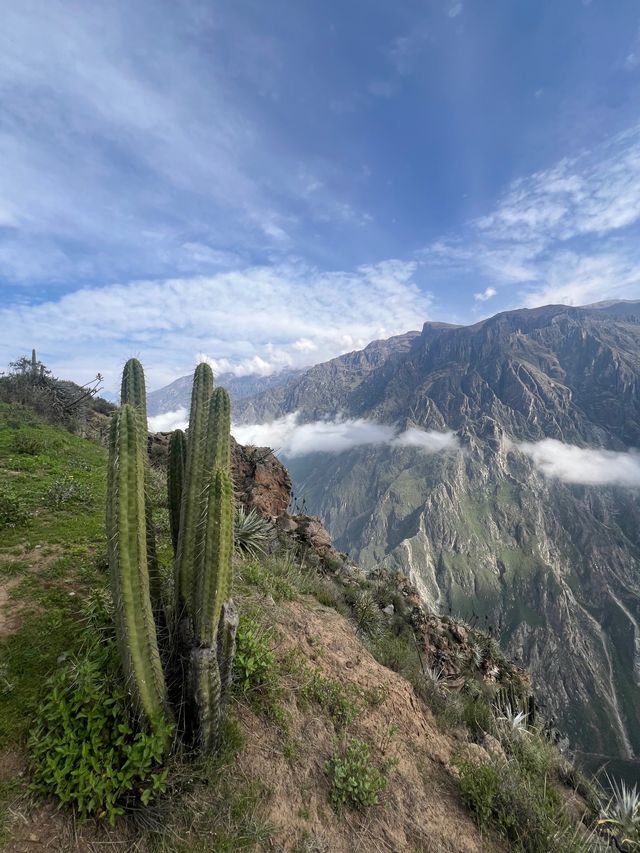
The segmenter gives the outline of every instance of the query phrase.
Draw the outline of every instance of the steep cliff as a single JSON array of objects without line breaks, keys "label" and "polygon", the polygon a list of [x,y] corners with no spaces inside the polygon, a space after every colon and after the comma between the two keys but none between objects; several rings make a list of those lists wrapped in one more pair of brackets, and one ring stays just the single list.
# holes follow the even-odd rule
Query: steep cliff
[{"label": "steep cliff", "polygon": [[640,511],[637,489],[613,485],[581,485],[546,476],[519,444],[552,438],[565,444],[619,451],[640,446],[640,303],[616,303],[580,309],[557,306],[503,313],[468,328],[426,323],[423,330],[320,365],[274,389],[236,403],[235,419],[253,423],[297,411],[299,422],[338,417],[363,418],[404,429],[455,430],[461,450],[430,455],[415,446],[363,445],[339,454],[316,453],[286,460],[298,495],[304,496],[308,510],[323,517],[338,547],[349,552],[366,568],[382,564],[410,574],[432,607],[492,625],[511,654],[530,669],[547,709],[579,748],[627,757],[640,755]]}]

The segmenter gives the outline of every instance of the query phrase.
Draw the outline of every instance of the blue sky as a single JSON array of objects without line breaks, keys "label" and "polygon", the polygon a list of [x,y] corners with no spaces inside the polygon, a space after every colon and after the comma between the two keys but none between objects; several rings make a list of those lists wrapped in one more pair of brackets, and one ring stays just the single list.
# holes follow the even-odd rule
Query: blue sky
[{"label": "blue sky", "polygon": [[0,38],[0,356],[3,363],[34,346],[59,374],[85,380],[100,370],[114,388],[121,363],[132,354],[143,359],[153,388],[187,372],[200,357],[210,358],[216,368],[260,373],[316,362],[433,319],[468,323],[505,308],[560,302],[582,304],[609,297],[640,298],[640,4],[635,0],[459,0],[312,2],[225,0],[221,2],[4,0]]}]

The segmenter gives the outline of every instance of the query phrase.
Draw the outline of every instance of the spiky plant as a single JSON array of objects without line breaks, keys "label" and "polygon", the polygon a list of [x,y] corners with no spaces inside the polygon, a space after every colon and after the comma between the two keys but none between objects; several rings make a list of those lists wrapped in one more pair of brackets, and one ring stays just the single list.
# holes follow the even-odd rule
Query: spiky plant
[{"label": "spiky plant", "polygon": [[146,433],[141,433],[138,414],[131,404],[127,403],[113,415],[110,438],[107,495],[107,535],[111,585],[115,611],[115,627],[123,670],[137,710],[152,726],[167,714],[167,692],[161,665],[151,601],[147,550],[145,494],[144,486],[146,443]]},{"label": "spiky plant", "polygon": [[446,686],[446,676],[443,668],[435,666],[433,667],[425,667],[424,674],[428,682],[434,687],[438,689],[444,689]]},{"label": "spiky plant", "polygon": [[519,736],[529,734],[529,730],[527,724],[527,712],[507,705],[501,713],[495,713],[498,729],[508,736]]},{"label": "spiky plant", "polygon": [[608,802],[603,806],[598,825],[604,828],[609,835],[614,837],[625,850],[640,850],[640,793],[636,784],[632,787],[626,785],[623,780],[612,779],[607,776],[612,795]]},{"label": "spiky plant", "polygon": [[[221,387],[212,393],[213,377],[209,366],[201,363],[195,371],[188,442],[181,433],[172,438],[169,457],[168,498],[175,553],[176,594],[169,660],[173,682],[178,680],[177,700],[188,709],[184,723],[185,732],[200,751],[209,752],[215,746],[224,691],[230,684],[238,617],[230,597],[232,577],[233,534],[233,489],[230,476],[230,405],[227,393]],[[150,721],[169,715],[166,686],[160,662],[151,595],[149,540],[147,535],[148,503],[145,496],[147,431],[142,366],[134,360],[126,364],[123,379],[123,407],[114,415],[110,451],[107,522],[116,629],[123,668],[140,714]]]},{"label": "spiky plant", "polygon": [[379,606],[369,589],[363,589],[357,593],[352,603],[353,613],[358,631],[372,638],[378,637],[382,631],[382,618]]},{"label": "spiky plant", "polygon": [[149,466],[147,440],[148,431],[147,418],[146,386],[143,367],[138,359],[132,358],[125,363],[121,384],[121,405],[128,404],[134,408],[139,422],[139,430],[144,443],[145,491],[146,495],[145,508],[145,520],[147,544],[147,555],[152,605],[155,617],[159,625],[164,625],[161,582],[156,550],[155,533],[151,504],[148,499],[149,487]]},{"label": "spiky plant", "polygon": [[263,555],[268,553],[275,539],[275,531],[271,523],[253,508],[248,513],[241,504],[236,509],[234,528],[234,543],[237,551],[252,557]]}]

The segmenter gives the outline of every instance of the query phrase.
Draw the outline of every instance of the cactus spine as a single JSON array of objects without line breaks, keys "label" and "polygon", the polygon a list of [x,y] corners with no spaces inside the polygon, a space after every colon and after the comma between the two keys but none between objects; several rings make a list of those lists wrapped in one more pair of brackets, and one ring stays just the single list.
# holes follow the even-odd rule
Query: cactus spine
[{"label": "cactus spine", "polygon": [[110,437],[107,500],[107,532],[110,572],[116,619],[116,630],[123,668],[138,711],[152,724],[166,714],[166,688],[160,660],[150,595],[147,559],[145,480],[146,434],[140,431],[138,412],[129,404],[125,404],[113,417]]},{"label": "cactus spine", "polygon": [[182,495],[185,474],[186,452],[186,440],[184,432],[177,428],[170,436],[168,451],[168,459],[167,482],[170,530],[174,555],[177,553]]}]

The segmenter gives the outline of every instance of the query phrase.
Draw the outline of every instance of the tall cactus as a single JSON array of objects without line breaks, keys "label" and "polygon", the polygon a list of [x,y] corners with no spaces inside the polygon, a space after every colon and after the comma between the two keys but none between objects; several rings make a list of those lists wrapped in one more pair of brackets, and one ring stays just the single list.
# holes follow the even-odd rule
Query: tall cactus
[{"label": "tall cactus", "polygon": [[[213,376],[209,366],[201,363],[195,370],[188,438],[179,430],[172,434],[169,445],[167,494],[175,562],[176,599],[172,653],[166,663],[173,675],[169,682],[177,710],[186,709],[185,732],[198,749],[209,752],[216,743],[222,704],[231,679],[238,615],[231,599],[233,536],[233,488],[230,476],[230,404],[228,394],[220,387],[213,391]],[[140,363],[131,359],[125,367],[122,385],[122,409],[114,415],[110,449],[109,492],[107,514],[110,562],[116,612],[117,632],[123,666],[138,707],[150,721],[167,710],[167,692],[160,661],[152,604],[150,542],[144,531],[150,518],[144,485],[148,476],[146,412],[144,377]]]},{"label": "tall cactus", "polygon": [[196,642],[200,646],[212,646],[216,643],[218,626],[222,606],[229,596],[231,581],[233,545],[233,490],[228,472],[218,468],[213,474],[209,487],[208,504],[205,528],[203,558],[199,561],[192,585],[191,611]]},{"label": "tall cactus", "polygon": [[166,687],[161,665],[150,595],[147,557],[145,483],[146,431],[141,432],[138,412],[128,403],[113,415],[110,439],[107,496],[107,533],[110,574],[115,610],[116,631],[123,669],[137,709],[152,724],[167,713]]},{"label": "tall cactus", "polygon": [[193,385],[185,470],[185,480],[183,488],[175,574],[176,600],[176,617],[178,621],[184,614],[185,608],[190,598],[193,571],[193,567],[198,555],[201,529],[208,476],[205,466],[209,402],[213,387],[213,376],[210,366],[204,362],[196,367]]},{"label": "tall cactus", "polygon": [[[135,408],[144,442],[145,474],[145,491],[149,483],[147,437],[148,432],[147,413],[146,388],[143,366],[138,359],[132,358],[125,363],[121,384],[121,404],[128,404]],[[159,623],[164,623],[164,617],[162,605],[161,583],[156,548],[154,524],[150,502],[146,500],[145,520],[147,543],[147,553],[152,603],[154,612]]]},{"label": "tall cactus", "polygon": [[132,358],[126,362],[123,371],[121,386],[121,404],[128,403],[135,407],[137,411],[142,425],[147,431],[147,416],[146,389],[144,373],[142,365],[138,359]]},{"label": "tall cactus", "polygon": [[186,440],[184,432],[180,428],[172,432],[169,441],[168,454],[167,484],[170,531],[174,555],[177,553],[182,495],[185,474],[186,454]]},{"label": "tall cactus", "polygon": [[230,440],[231,412],[230,399],[226,390],[221,387],[216,387],[212,394],[209,407],[207,446],[205,463],[208,471],[215,471],[216,469],[229,470],[230,462]]}]

